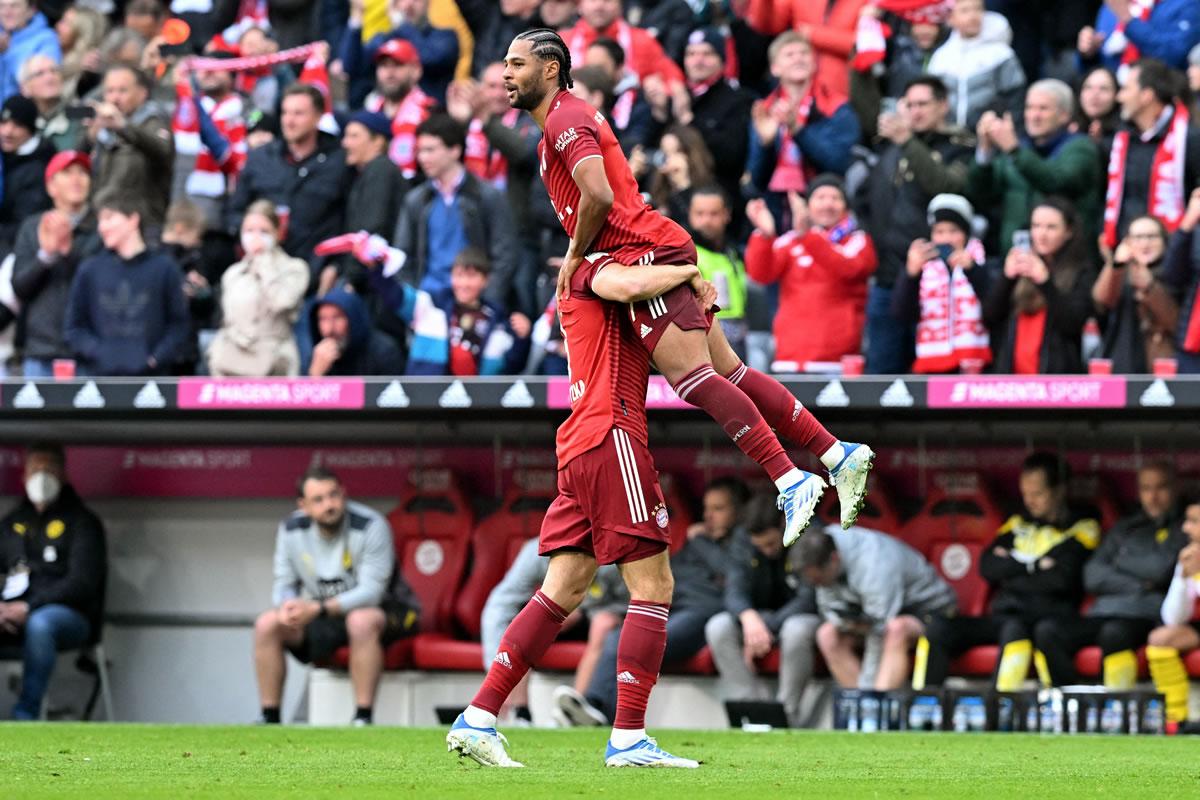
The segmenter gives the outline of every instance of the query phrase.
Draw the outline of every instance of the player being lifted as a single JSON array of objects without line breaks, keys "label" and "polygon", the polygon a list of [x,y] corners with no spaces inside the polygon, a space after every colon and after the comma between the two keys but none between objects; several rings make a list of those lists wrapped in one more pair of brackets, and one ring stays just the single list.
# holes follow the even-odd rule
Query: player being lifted
[{"label": "player being lifted", "polygon": [[694,317],[704,319],[697,293],[707,309],[716,293],[692,265],[674,265],[651,270],[617,264],[607,257],[586,259],[574,272],[565,297],[559,300],[559,314],[568,356],[571,412],[557,432],[558,494],[543,520],[538,552],[551,558],[543,585],[507,628],[481,689],[447,734],[447,747],[486,766],[520,767],[507,753],[505,738],[495,730],[497,713],[512,690],[556,638],[566,617],[580,604],[599,564],[618,564],[631,598],[619,641],[617,711],[604,762],[609,766],[698,767],[698,762],[670,755],[645,734],[645,709],[662,662],[673,583],[668,557],[668,515],[648,446],[645,403],[650,361],[621,305],[604,300],[631,302],[651,299],[679,286],[688,293]]},{"label": "player being lifted", "polygon": [[[615,297],[627,305],[635,331],[657,367],[681,399],[707,412],[745,454],[761,465],[780,490],[779,506],[785,513],[784,545],[793,544],[807,525],[826,485],[821,477],[799,470],[790,460],[775,433],[809,450],[820,459],[839,495],[842,527],[851,527],[861,509],[874,454],[868,446],[838,441],[775,379],[741,363],[719,327],[697,312],[693,293],[681,285],[654,298]],[[558,287],[560,299],[574,272],[586,260],[600,259],[652,271],[662,265],[697,264],[695,244],[683,228],[645,204],[613,131],[601,113],[570,93],[570,54],[557,32],[537,28],[517,35],[507,53],[504,79],[511,106],[529,111],[544,132],[539,147],[541,175],[560,221],[571,240],[559,274]]]}]

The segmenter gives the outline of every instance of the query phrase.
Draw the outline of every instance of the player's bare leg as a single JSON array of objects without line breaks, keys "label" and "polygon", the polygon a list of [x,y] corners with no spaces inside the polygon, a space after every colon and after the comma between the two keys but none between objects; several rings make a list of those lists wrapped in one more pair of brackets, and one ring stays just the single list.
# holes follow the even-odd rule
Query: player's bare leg
[{"label": "player's bare leg", "polygon": [[746,366],[731,348],[719,324],[713,324],[708,333],[707,342],[714,369],[744,392],[754,403],[766,421],[777,434],[804,448],[817,457],[829,471],[830,481],[838,491],[842,528],[849,528],[855,523],[862,507],[867,489],[867,478],[876,454],[868,446],[837,440],[777,379]]},{"label": "player's bare leg", "polygon": [[506,629],[498,651],[481,687],[470,705],[455,722],[447,736],[448,748],[485,766],[510,767],[524,766],[508,757],[506,738],[495,730],[497,714],[516,685],[540,658],[557,636],[567,615],[580,605],[598,567],[592,555],[580,552],[561,551],[553,554],[542,587]]},{"label": "player's bare leg", "polygon": [[684,330],[672,322],[662,335],[653,351],[653,361],[681,399],[702,409],[718,422],[734,443],[748,456],[764,468],[780,492],[780,507],[785,513],[784,543],[788,546],[797,539],[811,520],[826,484],[821,478],[801,470],[794,465],[753,401],[741,390],[715,370],[710,357],[708,341],[704,329]]},{"label": "player's bare leg", "polygon": [[630,594],[630,603],[620,636],[617,663],[617,704],[613,729],[606,749],[605,764],[616,768],[626,766],[696,768],[699,762],[676,757],[658,747],[654,739],[647,737],[645,729],[646,706],[660,670],[666,642],[666,627],[674,585],[669,563],[669,552],[665,549],[656,555],[621,565],[620,570]]}]

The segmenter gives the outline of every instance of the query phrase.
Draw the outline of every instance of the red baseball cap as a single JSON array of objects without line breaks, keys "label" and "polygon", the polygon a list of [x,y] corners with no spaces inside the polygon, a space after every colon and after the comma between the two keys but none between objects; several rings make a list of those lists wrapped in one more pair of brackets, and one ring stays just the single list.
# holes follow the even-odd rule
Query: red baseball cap
[{"label": "red baseball cap", "polygon": [[56,153],[48,163],[44,173],[44,179],[47,183],[54,175],[72,165],[77,164],[83,166],[90,174],[91,164],[90,158],[87,153],[75,150],[69,150]]},{"label": "red baseball cap", "polygon": [[385,58],[391,59],[402,64],[420,63],[420,57],[415,47],[408,41],[402,38],[393,38],[381,46],[376,52],[373,59],[376,63]]}]

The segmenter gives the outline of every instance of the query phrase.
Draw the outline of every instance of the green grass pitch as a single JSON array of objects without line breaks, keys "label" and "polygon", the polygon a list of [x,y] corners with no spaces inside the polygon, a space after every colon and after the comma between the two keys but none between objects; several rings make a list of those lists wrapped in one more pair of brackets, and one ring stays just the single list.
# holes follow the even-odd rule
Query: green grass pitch
[{"label": "green grass pitch", "polygon": [[819,732],[769,733],[663,731],[658,740],[668,750],[704,761],[699,770],[606,769],[600,764],[605,734],[600,730],[510,730],[513,756],[527,764],[524,770],[486,770],[446,752],[443,729],[341,729],[49,724],[0,724],[0,797],[17,799],[66,797],[95,798],[467,798],[477,800],[556,798],[615,798],[639,800],[720,798],[762,800],[769,798],[1022,798],[1194,798],[1200,795],[1200,742],[1181,738],[951,734],[850,734]]}]

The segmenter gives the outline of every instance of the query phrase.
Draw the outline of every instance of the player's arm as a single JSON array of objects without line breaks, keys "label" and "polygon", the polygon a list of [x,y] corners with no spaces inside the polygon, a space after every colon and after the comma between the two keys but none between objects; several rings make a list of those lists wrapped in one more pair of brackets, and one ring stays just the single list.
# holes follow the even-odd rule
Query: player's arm
[{"label": "player's arm", "polygon": [[632,303],[656,297],[682,284],[692,284],[694,292],[702,289],[703,278],[695,265],[664,265],[649,269],[612,263],[603,267],[591,280],[591,289],[598,296],[607,300],[623,303]]},{"label": "player's arm", "polygon": [[557,289],[559,298],[566,298],[571,278],[587,253],[590,245],[600,231],[614,203],[614,195],[605,173],[603,159],[597,155],[587,157],[577,163],[571,175],[580,191],[579,207],[576,211],[576,227],[558,276]]}]

